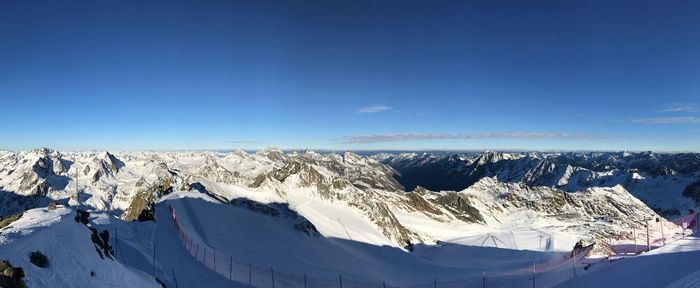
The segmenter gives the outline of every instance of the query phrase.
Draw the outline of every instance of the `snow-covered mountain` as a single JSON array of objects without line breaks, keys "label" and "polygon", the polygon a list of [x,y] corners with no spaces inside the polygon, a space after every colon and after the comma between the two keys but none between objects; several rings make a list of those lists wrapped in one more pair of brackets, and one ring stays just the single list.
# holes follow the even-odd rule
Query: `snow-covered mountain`
[{"label": "snow-covered mountain", "polygon": [[[254,153],[240,152],[59,152],[45,148],[32,151],[0,151],[0,216],[4,217],[36,207],[44,207],[52,203],[93,212],[90,227],[118,228],[132,235],[129,241],[140,258],[147,258],[148,249],[163,237],[154,227],[129,221],[147,221],[169,214],[161,210],[164,202],[184,197],[208,199],[204,209],[220,212],[198,211],[179,202],[170,204],[186,210],[182,217],[198,217],[219,223],[209,227],[211,232],[202,232],[208,224],[193,224],[194,233],[219,233],[212,231],[234,229],[217,237],[220,247],[230,242],[238,248],[226,248],[240,256],[249,254],[251,260],[272,262],[263,265],[284,265],[291,271],[300,260],[281,257],[290,253],[278,247],[287,245],[310,256],[314,247],[326,247],[335,255],[365,255],[363,259],[375,263],[377,271],[393,265],[395,260],[417,266],[428,265],[429,272],[456,279],[476,270],[444,270],[444,265],[476,265],[440,255],[458,248],[449,245],[483,246],[554,253],[569,251],[578,240],[598,243],[592,253],[606,254],[612,241],[636,241],[651,221],[650,239],[668,238],[681,233],[680,228],[662,218],[630,192],[630,187],[663,194],[662,200],[669,198],[664,186],[653,186],[649,179],[683,182],[692,177],[692,166],[678,163],[666,170],[647,164],[633,168],[600,164],[611,155],[591,155],[589,163],[572,154],[523,153],[515,154],[490,152],[474,155],[426,155],[411,154],[363,156],[352,153],[323,153],[266,149]],[[320,254],[297,269],[313,270],[316,262],[324,260],[325,270],[350,271],[366,279],[378,276],[347,263],[332,261]],[[242,249],[273,235],[266,233],[280,233],[280,242],[261,250]],[[395,259],[374,258],[371,247],[390,247]],[[430,188],[435,179],[445,180],[443,188],[430,190],[407,182],[408,176]],[[409,283],[399,276],[410,271],[397,268],[386,273],[395,274],[394,283]],[[35,209],[21,218],[36,214],[68,213],[61,209],[47,213]],[[0,235],[15,228],[20,226],[12,225],[0,230]],[[221,215],[230,215],[240,220],[216,219]],[[245,229],[250,236],[239,238],[239,229]],[[400,254],[415,250],[416,259]],[[258,225],[268,225],[265,231],[254,231]],[[689,200],[677,193],[678,203]],[[624,163],[637,163],[645,161],[627,159]],[[622,181],[631,174],[633,182]],[[137,271],[128,277],[140,278]],[[14,241],[29,241],[21,236]],[[0,246],[8,243],[0,237]],[[136,267],[142,272],[150,268]],[[567,162],[561,159],[579,159]]]},{"label": "snow-covered mountain", "polygon": [[570,152],[566,153],[552,152],[520,152],[512,153],[488,151],[483,153],[431,154],[406,153],[390,155],[385,154],[372,156],[397,170],[402,175],[397,178],[407,189],[420,186],[433,190],[462,190],[477,182],[484,177],[493,177],[503,182],[522,183],[532,187],[539,186],[546,186],[573,192],[595,187],[612,187],[620,185],[658,212],[667,216],[684,214],[691,208],[695,207],[700,199],[697,188],[700,184],[700,154],[694,153],[614,152]]},{"label": "snow-covered mountain", "polygon": [[[405,154],[383,157],[383,162],[349,152],[320,154],[312,151],[294,151],[286,153],[277,149],[267,149],[251,154],[241,151],[227,153],[205,152],[132,152],[128,153],[86,152],[62,153],[47,148],[24,152],[1,152],[0,157],[0,206],[5,215],[57,201],[96,211],[105,211],[126,220],[147,219],[156,200],[174,191],[198,191],[230,204],[240,204],[243,197],[260,203],[283,203],[309,219],[324,236],[349,238],[345,222],[359,223],[372,229],[360,233],[368,242],[402,247],[411,243],[435,243],[465,236],[477,231],[528,228],[547,225],[552,231],[569,233],[573,238],[628,237],[630,229],[641,229],[644,219],[657,217],[646,205],[626,192],[653,188],[647,179],[685,182],[677,170],[693,174],[693,165],[677,163],[682,160],[695,161],[691,153],[671,162],[667,157],[644,152],[633,159],[627,154],[558,154],[526,153],[516,154],[489,152],[474,156],[456,155],[444,156]],[[435,192],[419,187],[407,192],[396,179],[403,180],[408,177],[428,187],[438,185],[438,191],[453,188],[458,191]],[[329,227],[318,227],[316,214],[333,219]],[[590,224],[601,217],[613,221],[612,225],[597,226]],[[460,228],[454,233],[437,232],[436,227],[455,226]],[[591,170],[600,168],[611,169],[607,172]],[[518,219],[531,219],[526,224]],[[670,193],[660,189],[653,192]],[[686,198],[678,196],[680,203]]]}]

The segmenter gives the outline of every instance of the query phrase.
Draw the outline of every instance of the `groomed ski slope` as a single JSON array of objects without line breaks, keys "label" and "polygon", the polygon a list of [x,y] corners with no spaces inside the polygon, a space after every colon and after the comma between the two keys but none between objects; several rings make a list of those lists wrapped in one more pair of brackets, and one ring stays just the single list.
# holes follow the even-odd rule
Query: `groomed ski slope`
[{"label": "groomed ski slope", "polygon": [[[139,270],[144,271],[153,279],[152,275],[155,271],[155,276],[163,282],[168,287],[184,288],[205,286],[215,288],[222,287],[248,287],[239,283],[231,282],[226,278],[202,265],[189,255],[183,248],[168,214],[166,209],[158,209],[157,222],[148,221],[144,222],[126,222],[104,213],[94,214],[90,220],[100,229],[109,229],[113,236],[112,244],[116,251],[115,258],[129,267]],[[202,194],[193,193],[190,197],[197,197]],[[117,286],[121,287],[139,287],[137,286]],[[155,258],[155,265],[152,264]]]},{"label": "groomed ski slope", "polygon": [[[160,287],[153,277],[153,250],[155,246],[155,276],[169,287],[247,287],[249,280],[256,287],[271,287],[271,269],[274,269],[276,287],[303,287],[303,274],[307,274],[310,287],[335,287],[342,274],[344,287],[381,287],[382,281],[389,287],[440,287],[480,287],[485,274],[488,287],[532,287],[532,263],[537,265],[536,287],[622,287],[700,287],[700,237],[690,237],[633,258],[595,264],[588,272],[577,266],[578,275],[573,280],[571,261],[561,252],[537,252],[446,243],[439,245],[417,245],[412,253],[393,247],[331,237],[311,237],[293,227],[294,222],[217,202],[202,193],[179,192],[166,196],[158,205],[156,222],[125,222],[104,213],[92,213],[89,224],[101,231],[110,230],[110,243],[116,250],[114,260],[100,258],[90,240],[90,231],[82,224],[74,221],[75,209],[63,207],[52,210],[44,208],[30,210],[0,233],[0,257],[25,270],[27,287]],[[182,230],[208,250],[207,267],[202,262],[202,252],[196,260],[183,245],[171,217],[168,207],[173,207]],[[29,262],[29,252],[40,250],[49,258],[49,268],[39,268]],[[211,257],[216,254],[216,263]]]},{"label": "groomed ski slope", "polygon": [[[443,287],[463,287],[467,285],[481,285],[483,272],[487,275],[491,287],[531,287],[531,268],[533,263],[554,263],[558,266],[543,273],[542,282],[557,283],[569,277],[571,267],[568,260],[563,260],[567,253],[553,252],[541,252],[468,246],[452,244],[431,246],[417,245],[413,253],[391,246],[370,244],[352,240],[329,237],[311,237],[295,229],[291,221],[220,203],[199,193],[177,192],[167,196],[159,202],[157,212],[156,243],[179,241],[169,214],[169,207],[173,208],[181,228],[198,246],[198,251],[202,251],[206,247],[207,266],[227,276],[231,273],[233,280],[246,284],[251,281],[254,286],[271,287],[272,269],[277,283],[287,280],[285,287],[294,287],[295,283],[303,287],[302,277],[305,273],[309,279],[319,279],[335,285],[341,274],[345,283],[363,283],[380,287],[383,282],[392,287],[432,287],[435,280]],[[183,245],[179,243],[179,251],[191,258]],[[204,252],[199,252],[197,256],[201,263]],[[249,269],[249,263],[253,267],[251,276]],[[216,265],[212,258],[216,254]]]}]

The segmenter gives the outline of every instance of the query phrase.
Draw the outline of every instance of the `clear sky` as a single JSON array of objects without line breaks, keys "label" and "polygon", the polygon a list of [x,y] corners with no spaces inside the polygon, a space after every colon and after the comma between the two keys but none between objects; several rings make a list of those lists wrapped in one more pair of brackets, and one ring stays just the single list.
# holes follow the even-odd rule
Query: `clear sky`
[{"label": "clear sky", "polygon": [[330,149],[479,149],[700,151],[700,1],[382,1],[116,1],[57,1],[0,0],[0,149],[30,149],[43,146],[59,149],[255,149],[263,147]]}]

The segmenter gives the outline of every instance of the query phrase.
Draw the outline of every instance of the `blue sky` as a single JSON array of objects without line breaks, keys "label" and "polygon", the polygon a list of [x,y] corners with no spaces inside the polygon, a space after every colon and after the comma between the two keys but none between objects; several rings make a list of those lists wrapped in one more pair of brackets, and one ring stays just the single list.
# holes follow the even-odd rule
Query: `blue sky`
[{"label": "blue sky", "polygon": [[700,151],[700,1],[16,1],[0,1],[0,132],[2,149],[30,149],[42,146],[68,150],[87,149],[255,149],[263,147],[330,149],[475,149]]}]

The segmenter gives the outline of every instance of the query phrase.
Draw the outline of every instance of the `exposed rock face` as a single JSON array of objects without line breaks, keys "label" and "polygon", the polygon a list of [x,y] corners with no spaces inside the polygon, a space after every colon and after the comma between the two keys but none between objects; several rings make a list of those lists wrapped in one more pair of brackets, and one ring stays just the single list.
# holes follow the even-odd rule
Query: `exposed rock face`
[{"label": "exposed rock face", "polygon": [[322,174],[312,165],[298,161],[292,160],[280,168],[258,176],[250,186],[253,188],[260,188],[266,181],[285,182],[290,176],[294,176],[295,187],[305,188],[316,187],[319,196],[328,199],[340,197],[341,196],[330,192],[334,189],[341,190],[353,185],[346,180],[329,175]]},{"label": "exposed rock face", "polygon": [[375,223],[382,233],[388,238],[399,244],[414,241],[423,241],[421,236],[403,226],[386,204],[377,200],[369,198],[354,200],[349,202],[349,205],[353,206],[363,211],[370,220]]},{"label": "exposed rock face", "polygon": [[549,187],[530,187],[523,184],[501,183],[492,178],[484,178],[469,188],[458,193],[472,196],[471,202],[479,201],[478,206],[483,207],[489,207],[488,211],[480,209],[482,213],[488,212],[488,221],[504,221],[518,215],[528,215],[534,221],[543,221],[547,223],[561,223],[568,226],[567,231],[575,231],[579,235],[591,234],[591,242],[603,243],[605,239],[631,239],[633,230],[642,231],[645,227],[645,222],[650,219],[660,218],[667,234],[680,233],[680,228],[662,218],[642,202],[634,197],[621,186],[596,188],[591,188],[584,191],[572,193]]},{"label": "exposed rock face", "polygon": [[257,154],[265,157],[274,162],[281,163],[281,162],[285,162],[287,161],[287,157],[283,151],[279,149],[275,148],[268,148],[258,152]]},{"label": "exposed rock face", "polygon": [[38,267],[43,268],[44,268],[48,267],[49,263],[48,258],[39,251],[35,251],[30,253],[30,262]]},{"label": "exposed rock face", "polygon": [[[27,169],[23,169],[20,179],[19,186],[19,190],[23,192],[24,195],[34,195],[43,196],[47,194],[50,190],[55,189],[62,185],[65,186],[65,183],[55,183],[59,181],[50,181],[50,179],[67,181],[67,177],[61,177],[67,170],[66,164],[60,159],[61,155],[60,153],[50,150],[41,149],[36,151],[40,153],[32,165]],[[65,178],[63,179],[56,179],[58,178]]]},{"label": "exposed rock face", "polygon": [[230,204],[231,205],[245,208],[253,212],[258,213],[264,214],[273,217],[283,217],[293,219],[297,219],[299,216],[296,211],[291,210],[285,202],[285,204],[279,203],[264,204],[257,202],[244,198],[238,198],[231,201]]},{"label": "exposed rock face", "polygon": [[8,226],[13,222],[18,220],[22,217],[23,213],[19,213],[17,214],[10,215],[8,216],[3,216],[5,217],[0,216],[0,229],[1,229]]},{"label": "exposed rock face", "polygon": [[25,276],[23,269],[18,267],[13,267],[8,261],[4,260],[0,260],[0,287],[11,288],[25,288],[26,286],[23,280]]},{"label": "exposed rock face", "polygon": [[457,193],[444,193],[432,199],[433,202],[438,204],[444,208],[448,210],[459,219],[465,222],[478,223],[485,223],[485,221],[479,210],[472,205],[470,200],[468,196],[463,194]]},{"label": "exposed rock face", "polygon": [[5,153],[0,156],[0,216],[16,213],[31,208],[47,205],[48,201],[47,196],[57,191],[64,190],[68,182],[67,172],[72,162],[63,159],[62,153],[43,148],[31,151],[18,153]]},{"label": "exposed rock face", "polygon": [[315,182],[319,175],[331,176],[344,179],[343,183],[331,180],[323,185],[330,186],[343,186],[350,184],[360,189],[379,189],[391,191],[401,191],[403,188],[394,178],[396,171],[389,167],[378,162],[378,161],[349,152],[345,152],[342,156],[333,153],[324,155],[316,153],[311,151],[295,152],[288,154],[278,154],[282,151],[265,151],[264,155],[276,161],[281,164],[276,170],[266,174],[260,174],[250,186],[253,187],[259,187],[265,177],[277,179],[282,182],[288,175],[299,173],[301,169],[311,173],[307,182]]},{"label": "exposed rock face", "polygon": [[99,234],[95,228],[90,227],[91,235],[91,239],[100,258],[104,259],[105,257],[108,259],[113,260],[114,252],[111,245],[109,245],[109,233],[106,229],[101,232]]},{"label": "exposed rock face", "polygon": [[322,236],[314,225],[310,221],[306,220],[303,221],[298,223],[293,227],[298,230],[308,235],[309,236],[316,237],[320,237]]},{"label": "exposed rock face", "polygon": [[683,196],[686,197],[693,199],[695,201],[696,205],[700,205],[700,179],[690,184],[685,188],[684,189],[682,193]]},{"label": "exposed rock face", "polygon": [[283,183],[298,188],[312,188],[320,198],[332,201],[342,201],[351,207],[359,209],[371,221],[376,224],[379,230],[388,238],[394,240],[397,244],[421,238],[419,236],[403,226],[397,219],[386,203],[382,202],[380,196],[367,187],[362,187],[368,190],[362,190],[348,181],[332,173],[323,174],[317,170],[327,168],[292,160],[281,168],[259,176],[251,186],[255,188],[267,185],[273,186],[277,183]]},{"label": "exposed rock face", "polygon": [[295,229],[308,235],[314,237],[320,237],[321,235],[313,223],[301,216],[295,211],[289,208],[288,204],[284,203],[271,203],[265,204],[257,202],[244,198],[238,198],[231,201],[229,204],[235,206],[244,208],[256,213],[267,215],[271,217],[277,217],[284,218],[290,221]]},{"label": "exposed rock face", "polygon": [[245,183],[246,179],[237,171],[230,171],[225,168],[219,164],[217,159],[210,155],[207,155],[205,164],[198,170],[197,176],[203,177],[208,179],[212,181],[229,184],[242,185]]},{"label": "exposed rock face", "polygon": [[108,152],[104,152],[100,157],[95,157],[83,170],[83,175],[90,177],[93,182],[99,181],[102,177],[114,177],[119,171],[119,170],[125,166],[124,162],[118,159],[113,155]]},{"label": "exposed rock face", "polygon": [[407,207],[429,214],[438,214],[438,215],[442,214],[442,211],[438,209],[425,199],[421,196],[429,192],[419,187],[412,192],[406,193],[405,195],[407,198]]},{"label": "exposed rock face", "polygon": [[161,197],[170,193],[175,189],[182,190],[188,190],[186,183],[179,174],[169,168],[166,163],[158,163],[153,166],[149,174],[150,182],[144,178],[137,181],[134,188],[136,192],[132,198],[129,206],[122,214],[121,218],[127,221],[131,221],[138,220],[143,221],[152,218],[153,212],[154,203]]},{"label": "exposed rock face", "polygon": [[[419,185],[435,191],[445,190],[460,191],[472,185],[485,177],[493,177],[502,182],[523,183],[533,187],[546,186],[572,192],[579,191],[594,187],[611,187],[621,185],[659,212],[685,210],[695,205],[690,201],[656,201],[659,197],[649,196],[649,187],[684,187],[695,181],[700,174],[700,153],[659,154],[651,152],[632,153],[628,152],[552,153],[531,152],[513,153],[487,151],[483,153],[437,154],[421,154],[409,153],[393,155],[379,155],[375,157],[400,172],[399,180],[409,191]],[[677,191],[662,191],[669,194],[681,196],[682,188]],[[680,203],[672,206],[668,203]]]}]

